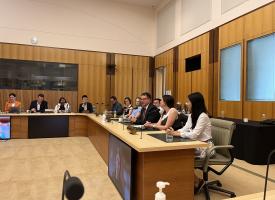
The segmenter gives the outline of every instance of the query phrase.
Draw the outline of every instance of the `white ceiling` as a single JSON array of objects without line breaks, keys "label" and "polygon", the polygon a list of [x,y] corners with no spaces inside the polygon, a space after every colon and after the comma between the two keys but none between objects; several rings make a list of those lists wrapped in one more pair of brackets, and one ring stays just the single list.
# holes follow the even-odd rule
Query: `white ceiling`
[{"label": "white ceiling", "polygon": [[112,0],[115,1],[125,3],[137,5],[142,6],[151,7],[155,7],[160,4],[163,0]]}]

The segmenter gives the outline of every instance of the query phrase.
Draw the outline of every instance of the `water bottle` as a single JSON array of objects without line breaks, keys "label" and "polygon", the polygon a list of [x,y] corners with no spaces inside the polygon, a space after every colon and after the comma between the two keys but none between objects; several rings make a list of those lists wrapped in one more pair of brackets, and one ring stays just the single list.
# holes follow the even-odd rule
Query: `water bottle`
[{"label": "water bottle", "polygon": [[116,118],[117,117],[116,110],[114,112],[114,118]]}]

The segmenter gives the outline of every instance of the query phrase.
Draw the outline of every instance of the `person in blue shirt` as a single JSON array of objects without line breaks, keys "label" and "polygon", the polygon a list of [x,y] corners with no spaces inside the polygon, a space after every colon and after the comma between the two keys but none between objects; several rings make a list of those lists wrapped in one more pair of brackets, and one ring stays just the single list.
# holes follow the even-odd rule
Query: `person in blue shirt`
[{"label": "person in blue shirt", "polygon": [[132,110],[128,118],[131,120],[131,118],[138,118],[140,115],[142,107],[141,106],[141,98],[139,97],[137,97],[135,101],[135,106]]}]

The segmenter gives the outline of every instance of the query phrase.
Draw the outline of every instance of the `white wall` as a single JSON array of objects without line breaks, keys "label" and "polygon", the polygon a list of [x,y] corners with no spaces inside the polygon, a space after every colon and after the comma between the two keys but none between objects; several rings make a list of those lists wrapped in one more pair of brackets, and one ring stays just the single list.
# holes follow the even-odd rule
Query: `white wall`
[{"label": "white wall", "polygon": [[[171,36],[171,30],[168,30],[164,27],[157,27],[158,32],[156,34],[158,39],[156,43],[156,55],[161,53],[176,46],[200,35],[208,31],[245,14],[251,11],[268,3],[274,0],[170,0],[166,0],[156,8],[156,19],[162,12],[168,12],[163,10],[166,9],[166,4],[175,1],[172,3],[176,4],[175,15],[174,21],[169,20],[169,23],[173,23],[175,28],[173,37]],[[167,42],[160,39],[169,37],[167,36],[175,38]],[[157,25],[166,22],[158,22]],[[165,14],[169,16],[169,13]],[[170,24],[170,27],[174,26]]]},{"label": "white wall", "polygon": [[155,25],[155,16],[153,8],[103,0],[0,0],[0,42],[24,44],[31,44],[30,40],[35,35],[38,39],[38,46],[44,46],[77,49],[107,52],[121,53],[139,55],[154,56],[156,36]]},{"label": "white wall", "polygon": [[212,29],[268,3],[273,0],[162,0],[160,5],[156,9],[108,0],[0,0],[0,42],[23,44],[31,44],[31,37],[38,36],[38,46],[44,46],[65,48],[86,50],[119,53],[150,56],[154,56],[178,45]]}]

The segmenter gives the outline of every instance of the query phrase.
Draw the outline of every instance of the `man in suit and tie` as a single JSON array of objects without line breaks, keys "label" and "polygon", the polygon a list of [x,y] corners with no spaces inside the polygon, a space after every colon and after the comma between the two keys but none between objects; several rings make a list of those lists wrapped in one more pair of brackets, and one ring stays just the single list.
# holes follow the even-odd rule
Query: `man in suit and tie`
[{"label": "man in suit and tie", "polygon": [[44,100],[44,94],[39,94],[37,100],[32,101],[29,109],[32,112],[39,112],[44,113],[46,108],[47,109],[48,109],[48,105],[47,101]]},{"label": "man in suit and tie", "polygon": [[136,124],[142,125],[146,123],[147,121],[153,123],[157,123],[160,117],[159,109],[151,103],[152,98],[150,93],[146,92],[145,92],[141,94],[141,102],[142,108],[140,116],[137,118],[132,118],[131,121]]}]

